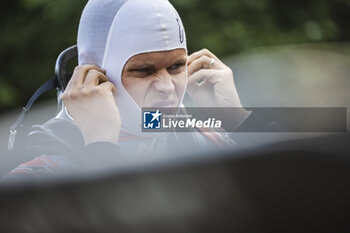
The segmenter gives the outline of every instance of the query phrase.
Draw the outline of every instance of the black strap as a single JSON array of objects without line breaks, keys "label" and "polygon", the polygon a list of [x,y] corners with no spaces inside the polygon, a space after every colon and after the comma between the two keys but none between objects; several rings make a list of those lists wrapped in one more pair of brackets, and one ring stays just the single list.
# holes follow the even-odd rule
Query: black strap
[{"label": "black strap", "polygon": [[26,113],[29,111],[33,104],[40,96],[48,91],[58,87],[58,83],[56,78],[52,78],[54,79],[49,80],[39,87],[31,97],[27,103],[25,107],[23,107],[22,111],[15,122],[10,128],[10,132],[8,145],[8,149],[11,151],[13,150],[18,127],[19,127],[23,120]]}]

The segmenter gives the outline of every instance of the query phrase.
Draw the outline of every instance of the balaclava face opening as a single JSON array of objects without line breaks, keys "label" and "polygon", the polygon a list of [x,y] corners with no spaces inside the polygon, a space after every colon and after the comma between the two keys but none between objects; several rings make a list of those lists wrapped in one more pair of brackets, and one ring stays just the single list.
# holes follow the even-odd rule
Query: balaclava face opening
[{"label": "balaclava face opening", "polygon": [[[131,134],[144,137],[147,136],[153,136],[149,133],[142,133],[141,116],[141,109],[135,102],[122,85],[121,78],[124,66],[129,59],[135,55],[143,53],[152,52],[168,51],[176,49],[183,49],[187,50],[185,33],[182,22],[177,12],[171,4],[166,0],[90,0],[85,7],[79,24],[78,41],[79,65],[90,64],[98,65],[106,70],[106,74],[109,79],[118,89],[118,94],[116,97],[116,103],[120,111],[122,122],[122,131]],[[181,106],[185,90],[180,100]]]}]

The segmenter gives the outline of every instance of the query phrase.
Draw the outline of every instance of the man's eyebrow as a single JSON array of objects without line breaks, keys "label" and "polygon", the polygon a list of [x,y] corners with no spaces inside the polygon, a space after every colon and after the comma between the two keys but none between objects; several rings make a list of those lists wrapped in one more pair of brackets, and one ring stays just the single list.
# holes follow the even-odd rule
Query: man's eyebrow
[{"label": "man's eyebrow", "polygon": [[[139,61],[129,61],[126,68],[129,70],[144,69],[146,68],[153,69],[156,67],[156,61],[148,60],[147,62]],[[170,65],[179,64],[185,64],[187,59],[187,57],[181,57],[183,58],[179,58],[173,62],[169,63]]]},{"label": "man's eyebrow", "polygon": [[154,67],[154,64],[149,62],[145,63],[134,62],[130,62],[130,64],[128,64],[127,68],[137,69],[138,68],[150,68]]},{"label": "man's eyebrow", "polygon": [[187,58],[181,58],[173,62],[171,63],[173,64],[177,64],[181,63],[181,64],[186,62]]}]

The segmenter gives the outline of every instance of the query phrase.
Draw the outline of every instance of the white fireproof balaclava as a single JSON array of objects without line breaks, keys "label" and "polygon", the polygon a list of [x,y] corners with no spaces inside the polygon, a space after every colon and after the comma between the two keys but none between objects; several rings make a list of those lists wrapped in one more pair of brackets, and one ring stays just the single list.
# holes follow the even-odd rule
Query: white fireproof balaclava
[{"label": "white fireproof balaclava", "polygon": [[[79,65],[90,64],[94,64],[100,66],[106,70],[106,74],[110,81],[117,87],[118,93],[116,97],[116,103],[120,111],[122,122],[122,131],[135,135],[142,136],[147,136],[151,134],[147,133],[142,133],[141,116],[141,109],[124,88],[121,81],[121,77],[124,65],[133,56],[141,53],[152,52],[167,51],[181,48],[187,50],[185,33],[182,22],[177,12],[168,0],[90,0],[85,7],[79,24],[78,41]],[[185,90],[180,99],[181,106]]]}]

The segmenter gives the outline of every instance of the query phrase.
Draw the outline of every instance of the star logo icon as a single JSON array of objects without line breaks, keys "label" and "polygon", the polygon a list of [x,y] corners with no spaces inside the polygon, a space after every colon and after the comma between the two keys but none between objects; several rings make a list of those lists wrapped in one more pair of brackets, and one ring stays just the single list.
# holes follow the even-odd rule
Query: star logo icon
[{"label": "star logo icon", "polygon": [[163,115],[161,114],[163,113],[159,113],[159,109],[158,108],[156,112],[151,114],[153,117],[151,121],[152,122],[155,120],[159,121],[159,116]]}]

